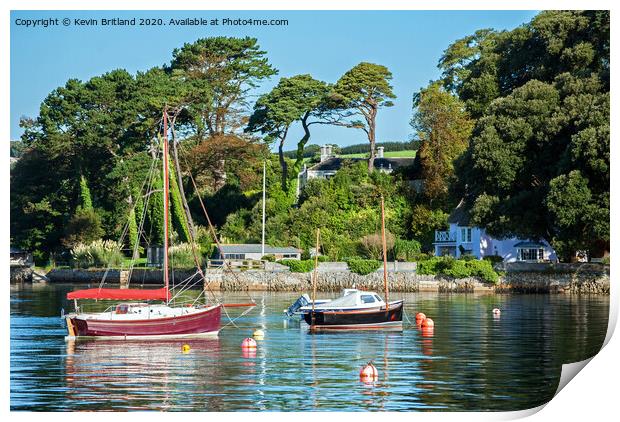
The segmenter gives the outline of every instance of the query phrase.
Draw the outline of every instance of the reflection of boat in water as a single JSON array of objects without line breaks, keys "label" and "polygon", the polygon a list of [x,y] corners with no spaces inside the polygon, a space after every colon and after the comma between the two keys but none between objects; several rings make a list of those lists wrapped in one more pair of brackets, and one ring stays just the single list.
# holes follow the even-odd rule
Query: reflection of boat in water
[{"label": "reflection of boat in water", "polygon": [[[67,398],[73,405],[75,410],[98,410],[100,405],[102,409],[113,410],[115,405],[124,410],[164,410],[182,405],[177,400],[181,385],[188,383],[201,389],[207,387],[210,381],[219,377],[221,367],[218,363],[222,359],[219,338],[176,341],[128,340],[120,343],[116,340],[70,340],[66,342],[65,372],[66,392]],[[182,347],[185,343],[191,347],[188,353],[183,353]],[[203,398],[207,402],[215,398]]]}]

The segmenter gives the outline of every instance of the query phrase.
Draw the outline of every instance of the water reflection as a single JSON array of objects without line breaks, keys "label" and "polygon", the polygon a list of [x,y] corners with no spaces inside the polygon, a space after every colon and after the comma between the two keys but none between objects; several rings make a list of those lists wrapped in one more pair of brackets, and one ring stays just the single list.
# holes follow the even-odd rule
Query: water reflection
[{"label": "water reflection", "polygon": [[[609,298],[600,296],[504,295],[454,295],[414,294],[404,295],[409,317],[423,311],[436,322],[434,328],[409,326],[401,333],[325,333],[309,335],[305,327],[294,321],[283,323],[282,310],[296,298],[295,294],[262,293],[255,296],[258,306],[247,315],[231,314],[234,324],[223,318],[225,326],[218,339],[157,342],[95,340],[64,343],[65,332],[57,315],[61,307],[69,308],[63,295],[74,286],[42,286],[11,290],[11,408],[15,410],[192,410],[201,411],[270,410],[513,410],[531,407],[545,402],[552,396],[558,381],[561,363],[585,359],[598,352],[606,333]],[[359,370],[371,360],[379,372],[378,381],[369,384],[360,382]],[[266,331],[256,350],[242,350],[240,342],[258,328]],[[501,318],[495,318],[491,311],[495,307],[502,309]],[[188,354],[180,350],[186,342],[191,347]],[[242,299],[228,294],[227,301],[234,302]]]}]

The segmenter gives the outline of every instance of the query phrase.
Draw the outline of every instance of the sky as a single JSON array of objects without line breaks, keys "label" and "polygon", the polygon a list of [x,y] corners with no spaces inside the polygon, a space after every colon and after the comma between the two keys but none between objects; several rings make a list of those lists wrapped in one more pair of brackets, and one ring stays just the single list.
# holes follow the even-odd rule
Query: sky
[{"label": "sky", "polygon": [[[482,28],[511,29],[531,20],[536,11],[176,11],[11,11],[10,65],[11,93],[11,139],[18,139],[22,132],[18,122],[22,116],[36,117],[41,102],[48,93],[71,78],[84,80],[121,67],[134,74],[170,62],[173,50],[200,38],[212,36],[249,36],[257,38],[261,49],[266,50],[269,62],[280,72],[252,92],[251,105],[260,94],[268,92],[280,78],[307,73],[318,79],[333,83],[349,69],[363,61],[386,65],[393,75],[392,83],[396,97],[393,107],[380,110],[377,121],[377,141],[407,141],[413,134],[409,122],[412,115],[412,95],[440,75],[437,63],[444,50],[453,42]],[[321,125],[313,129],[310,143],[319,144],[331,143],[344,146],[367,141],[365,133],[357,129]],[[170,18],[243,19],[287,19],[288,26],[169,26]],[[76,26],[73,19],[134,18],[162,19],[166,25],[142,26]],[[29,27],[20,24],[25,19],[37,19],[59,18],[59,26]],[[289,133],[285,147],[292,150],[303,132],[297,124]],[[62,26],[63,18],[70,18],[70,26]]]}]

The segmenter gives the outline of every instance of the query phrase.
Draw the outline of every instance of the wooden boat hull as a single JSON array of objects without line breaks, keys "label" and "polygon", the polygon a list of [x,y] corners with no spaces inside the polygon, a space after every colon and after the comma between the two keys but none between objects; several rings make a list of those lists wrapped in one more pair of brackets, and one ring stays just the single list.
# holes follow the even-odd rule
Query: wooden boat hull
[{"label": "wooden boat hull", "polygon": [[69,333],[68,339],[77,338],[110,339],[155,339],[178,338],[196,338],[217,336],[220,329],[221,304],[195,313],[171,317],[136,320],[104,320],[80,318],[79,315],[67,318],[67,325]]},{"label": "wooden boat hull", "polygon": [[339,331],[362,330],[379,330],[402,331],[403,301],[390,303],[388,311],[384,309],[379,310],[347,311],[314,311],[314,322],[312,312],[304,314],[304,320],[309,325],[311,331]]}]

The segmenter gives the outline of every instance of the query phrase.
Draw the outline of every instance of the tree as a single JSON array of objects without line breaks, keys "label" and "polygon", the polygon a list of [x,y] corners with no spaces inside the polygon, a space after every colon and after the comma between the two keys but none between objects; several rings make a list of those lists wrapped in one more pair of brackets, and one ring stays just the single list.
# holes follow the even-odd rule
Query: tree
[{"label": "tree", "polygon": [[449,186],[455,181],[454,168],[454,161],[466,151],[474,122],[464,109],[464,104],[456,97],[443,89],[440,84],[434,82],[414,96],[414,115],[411,121],[412,127],[417,131],[417,135],[421,142],[421,146],[418,152],[422,177],[424,181],[424,195],[428,198],[430,205],[445,207],[448,197]]},{"label": "tree", "polygon": [[174,50],[170,70],[173,75],[191,86],[191,93],[188,106],[189,120],[195,127],[197,134],[201,137],[208,135],[219,135],[231,132],[242,125],[240,116],[246,105],[246,98],[249,90],[258,86],[258,82],[277,74],[277,70],[268,63],[266,52],[261,50],[255,38],[211,37],[199,39],[192,43],[185,43],[182,48]]},{"label": "tree", "polygon": [[528,23],[511,31],[497,32],[484,30],[456,42],[447,49],[440,63],[444,73],[444,84],[460,96],[471,115],[477,119],[469,147],[456,166],[460,186],[455,191],[466,192],[472,223],[486,227],[488,232],[499,237],[515,236],[548,240],[564,258],[568,258],[577,249],[609,249],[609,11],[549,11],[540,13]]},{"label": "tree", "polygon": [[[267,135],[267,139],[277,139],[280,164],[282,169],[282,187],[285,192],[289,190],[289,179],[296,177],[301,168],[304,157],[304,148],[310,138],[310,125],[324,123],[319,117],[324,113],[324,106],[329,88],[326,83],[314,79],[307,74],[280,79],[279,83],[269,93],[262,96],[256,102],[253,114],[250,118],[246,131],[251,132],[260,132]],[[285,159],[283,148],[290,126],[297,120],[301,121],[304,131],[304,135],[298,142],[295,162],[290,177],[287,163]]]},{"label": "tree", "polygon": [[376,132],[376,121],[378,110],[383,107],[393,107],[393,102],[389,100],[396,97],[389,82],[392,78],[391,72],[384,66],[366,62],[362,62],[348,71],[338,80],[333,89],[331,106],[337,110],[333,114],[332,123],[363,130],[367,135],[370,146],[370,157],[368,163],[368,169],[370,173],[374,168]]}]

